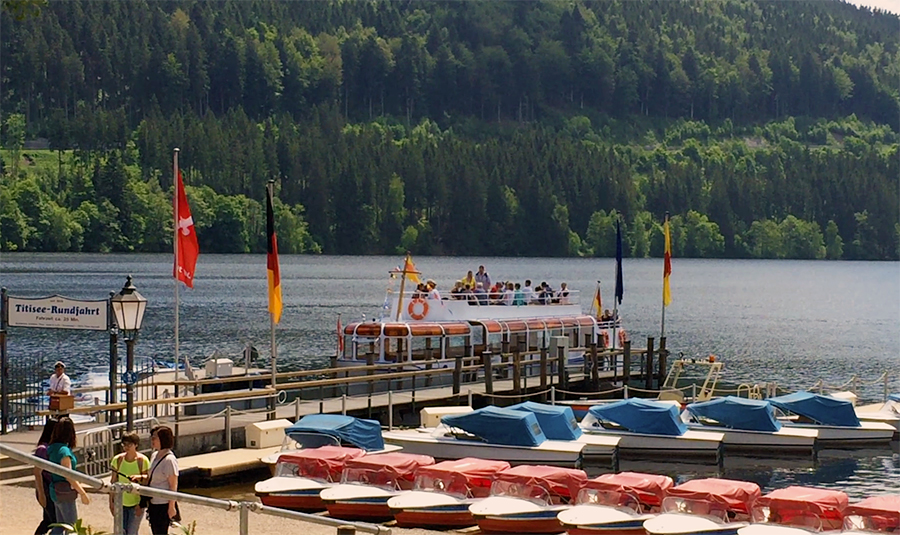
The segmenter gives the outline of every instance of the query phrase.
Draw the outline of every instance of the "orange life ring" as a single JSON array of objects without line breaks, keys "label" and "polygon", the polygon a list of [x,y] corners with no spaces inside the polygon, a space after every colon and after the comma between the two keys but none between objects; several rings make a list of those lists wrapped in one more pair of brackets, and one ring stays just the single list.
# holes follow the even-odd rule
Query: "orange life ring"
[{"label": "orange life ring", "polygon": [[626,332],[623,328],[618,331],[618,335],[619,341],[621,346],[624,347],[625,342],[628,341],[628,337]]},{"label": "orange life ring", "polygon": [[604,330],[600,332],[600,344],[601,348],[605,349],[609,347],[609,333]]},{"label": "orange life ring", "polygon": [[[410,317],[415,320],[421,320],[425,318],[428,313],[429,307],[427,301],[421,298],[416,298],[411,300],[408,306],[407,310]],[[421,304],[421,312],[417,312],[417,305]]]}]

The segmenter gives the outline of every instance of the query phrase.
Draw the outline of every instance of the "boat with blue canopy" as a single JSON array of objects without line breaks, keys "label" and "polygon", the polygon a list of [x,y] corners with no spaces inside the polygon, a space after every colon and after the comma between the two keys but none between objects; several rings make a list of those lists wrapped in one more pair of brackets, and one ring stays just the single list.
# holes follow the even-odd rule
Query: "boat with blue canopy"
[{"label": "boat with blue canopy", "polygon": [[[586,435],[580,427],[570,406],[550,405],[527,401],[508,407],[508,409],[533,413],[548,439],[552,440],[573,441],[584,443],[583,458],[591,461],[607,459],[615,453],[617,442],[611,437],[595,435]],[[613,459],[613,468],[617,468],[617,459]]]},{"label": "boat with blue canopy", "polygon": [[617,436],[622,439],[619,444],[620,456],[624,457],[639,458],[662,457],[669,458],[677,457],[681,460],[691,459],[720,461],[724,433],[692,430],[679,416],[679,405],[671,403],[632,398],[606,404],[592,406],[579,426],[588,434]]},{"label": "boat with blue canopy", "polygon": [[343,415],[329,414],[310,414],[303,417],[295,423],[285,428],[285,436],[280,452],[262,458],[263,463],[275,465],[280,455],[302,449],[317,448],[323,446],[341,446],[361,449],[370,454],[391,452],[401,450],[396,445],[385,445],[382,435],[380,422]]},{"label": "boat with blue canopy", "polygon": [[795,454],[812,455],[816,451],[818,431],[784,426],[775,417],[775,409],[768,401],[748,399],[732,396],[728,396],[707,401],[689,404],[682,415],[682,420],[686,421],[691,429],[721,432],[724,434],[724,446],[727,451],[747,451],[758,455]]},{"label": "boat with blue canopy", "polygon": [[[386,442],[404,447],[404,451],[428,455],[441,459],[458,459],[468,457],[491,459],[516,463],[537,463],[570,466],[580,465],[585,444],[574,441],[551,440],[545,435],[535,413],[489,406],[477,410],[443,416],[438,427],[391,431],[382,433]],[[609,455],[615,455],[614,446]]]},{"label": "boat with blue canopy", "polygon": [[821,446],[836,447],[851,447],[879,443],[886,444],[890,442],[896,429],[886,423],[867,421],[860,421],[851,401],[829,396],[803,391],[790,394],[767,399],[775,407],[786,413],[795,414],[779,419],[789,427],[817,429],[818,433],[818,441]]}]

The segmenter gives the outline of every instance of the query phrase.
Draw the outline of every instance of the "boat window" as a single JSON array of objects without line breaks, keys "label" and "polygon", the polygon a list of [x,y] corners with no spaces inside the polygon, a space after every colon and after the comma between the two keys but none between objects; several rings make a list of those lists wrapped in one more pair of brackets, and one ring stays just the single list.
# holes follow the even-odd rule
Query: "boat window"
[{"label": "boat window", "polygon": [[332,446],[341,446],[339,438],[319,433],[310,433],[298,432],[290,434],[290,438],[295,441],[298,445],[297,449],[317,448],[323,446],[331,445]]},{"label": "boat window", "polygon": [[662,511],[665,513],[682,513],[696,515],[709,516],[724,522],[728,522],[728,511],[721,505],[710,501],[702,500],[697,500],[670,496],[664,499],[662,505]]},{"label": "boat window", "polygon": [[426,474],[416,476],[414,484],[414,490],[425,491],[434,491],[454,495],[463,498],[469,497],[471,492],[465,482],[465,478],[459,477],[455,477],[451,474],[441,476]]},{"label": "boat window", "polygon": [[400,490],[401,486],[394,475],[384,472],[367,468],[345,468],[342,474],[341,482],[344,484],[358,484],[374,486],[393,491]]},{"label": "boat window", "polygon": [[576,504],[603,505],[613,507],[621,507],[629,509],[637,513],[641,513],[641,506],[637,498],[628,493],[586,488],[579,491],[576,500]]},{"label": "boat window", "polygon": [[537,485],[518,483],[498,480],[493,482],[491,489],[491,495],[498,496],[506,496],[524,499],[543,505],[551,505],[553,502],[549,492],[541,486]]}]

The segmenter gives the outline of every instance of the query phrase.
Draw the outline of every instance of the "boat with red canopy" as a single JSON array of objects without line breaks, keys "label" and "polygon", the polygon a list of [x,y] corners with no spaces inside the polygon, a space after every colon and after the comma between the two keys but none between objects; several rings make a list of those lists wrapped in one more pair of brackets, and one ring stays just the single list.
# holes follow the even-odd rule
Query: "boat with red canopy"
[{"label": "boat with red canopy", "polygon": [[670,477],[632,472],[622,472],[617,474],[605,474],[587,481],[578,494],[575,506],[560,512],[558,518],[563,527],[569,535],[593,535],[602,533],[606,535],[638,535],[644,533],[643,522],[653,517],[659,510],[667,492],[674,484]]},{"label": "boat with red canopy", "polygon": [[666,497],[663,501],[661,514],[645,521],[643,525],[649,535],[735,535],[738,529],[748,526],[752,507],[761,494],[760,487],[755,483],[733,480],[713,478],[692,480],[669,489]]},{"label": "boat with red canopy", "polygon": [[540,534],[561,532],[562,528],[557,516],[574,498],[587,480],[585,472],[581,470],[539,465],[522,465],[499,473],[491,488],[490,496],[471,505],[469,508],[482,533],[513,533],[520,534],[529,533]]},{"label": "boat with red canopy", "polygon": [[472,526],[476,523],[468,507],[475,501],[489,496],[491,487],[498,473],[511,468],[508,462],[471,458],[446,461],[429,466],[422,467],[417,470],[413,490],[402,493],[389,499],[388,504],[399,526],[441,529],[456,529]]},{"label": "boat with red canopy", "polygon": [[753,525],[739,531],[740,535],[762,535],[769,532],[774,525],[791,526],[811,529],[815,531],[831,531],[843,529],[844,511],[850,502],[846,493],[836,490],[797,486],[790,487],[775,490],[761,497],[754,506],[752,512]]},{"label": "boat with red canopy", "polygon": [[871,497],[857,503],[849,505],[845,510],[845,516],[844,527],[845,533],[863,534],[876,533],[900,533],[900,494]]},{"label": "boat with red canopy", "polygon": [[348,520],[385,521],[393,518],[393,514],[387,504],[388,500],[402,491],[412,489],[416,470],[424,466],[434,465],[435,461],[429,456],[404,453],[386,453],[377,455],[359,457],[347,461],[344,467],[340,484],[322,490],[320,496],[328,511],[330,516]]},{"label": "boat with red canopy", "polygon": [[255,484],[255,492],[264,505],[307,512],[324,510],[325,506],[320,497],[320,492],[340,482],[343,469],[347,461],[364,456],[366,452],[362,449],[336,446],[323,446],[318,448],[304,449],[281,455],[276,463],[275,476]]}]

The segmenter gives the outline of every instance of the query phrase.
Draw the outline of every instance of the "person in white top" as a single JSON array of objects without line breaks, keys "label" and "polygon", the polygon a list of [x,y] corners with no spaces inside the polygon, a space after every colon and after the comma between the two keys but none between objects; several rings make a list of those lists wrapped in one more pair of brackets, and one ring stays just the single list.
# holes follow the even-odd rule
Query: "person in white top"
[{"label": "person in white top", "polygon": [[501,301],[503,305],[510,306],[514,305],[515,294],[514,289],[514,284],[508,282],[504,291]]},{"label": "person in white top", "polygon": [[54,373],[49,380],[49,395],[69,395],[71,391],[71,380],[65,373],[65,365],[62,361],[57,361],[54,366]]},{"label": "person in white top", "polygon": [[525,285],[522,289],[525,304],[532,304],[536,300],[536,296],[533,288],[531,280],[526,280]]},{"label": "person in white top", "polygon": [[567,283],[563,282],[560,287],[556,294],[556,301],[560,304],[569,304],[569,292],[567,287]]},{"label": "person in white top", "polygon": [[440,294],[436,288],[436,281],[429,279],[426,283],[426,287],[428,290],[428,299],[440,301],[441,299]]}]

